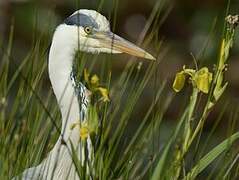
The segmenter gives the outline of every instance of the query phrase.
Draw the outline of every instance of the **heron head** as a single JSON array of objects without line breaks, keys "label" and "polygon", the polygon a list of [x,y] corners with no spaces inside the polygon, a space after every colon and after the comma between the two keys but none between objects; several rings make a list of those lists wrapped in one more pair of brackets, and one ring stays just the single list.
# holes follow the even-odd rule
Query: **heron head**
[{"label": "heron head", "polygon": [[81,51],[92,53],[98,53],[102,52],[107,53],[126,53],[134,56],[148,59],[155,60],[155,58],[151,55],[142,49],[126,40],[111,32],[109,22],[104,16],[93,10],[80,9],[82,10],[77,11],[70,16],[66,19],[65,19],[64,23],[59,26],[58,27],[55,34],[58,33],[58,38],[62,38],[64,42],[65,41],[69,42],[75,48]]}]

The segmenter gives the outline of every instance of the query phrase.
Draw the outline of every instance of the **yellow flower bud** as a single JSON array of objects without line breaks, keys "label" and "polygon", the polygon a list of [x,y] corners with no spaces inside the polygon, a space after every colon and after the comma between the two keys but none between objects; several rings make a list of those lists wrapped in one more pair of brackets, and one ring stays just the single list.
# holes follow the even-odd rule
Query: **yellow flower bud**
[{"label": "yellow flower bud", "polygon": [[104,102],[110,101],[109,97],[109,93],[107,89],[105,88],[100,87],[96,89],[99,90],[99,91],[101,94]]},{"label": "yellow flower bud", "polygon": [[91,84],[95,86],[98,86],[99,84],[99,77],[97,75],[93,75],[91,79]]},{"label": "yellow flower bud", "polygon": [[89,135],[89,130],[87,126],[82,126],[80,129],[80,136],[82,140],[86,140],[86,139]]},{"label": "yellow flower bud", "polygon": [[175,92],[177,92],[182,91],[180,90],[184,87],[186,76],[185,78],[185,74],[182,70],[181,72],[177,73],[173,84],[173,88]]},{"label": "yellow flower bud", "polygon": [[198,72],[195,73],[194,80],[197,88],[204,93],[208,94],[207,93],[209,92],[210,86],[212,79],[212,73],[210,73],[207,67],[203,67],[205,68],[201,68]]}]

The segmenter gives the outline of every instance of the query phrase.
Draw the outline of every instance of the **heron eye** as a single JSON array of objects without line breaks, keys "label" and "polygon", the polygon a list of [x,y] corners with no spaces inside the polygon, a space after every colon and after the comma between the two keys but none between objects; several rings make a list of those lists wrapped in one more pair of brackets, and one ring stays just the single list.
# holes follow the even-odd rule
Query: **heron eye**
[{"label": "heron eye", "polygon": [[84,28],[84,30],[87,34],[91,34],[92,32],[92,28],[87,26],[87,27]]}]

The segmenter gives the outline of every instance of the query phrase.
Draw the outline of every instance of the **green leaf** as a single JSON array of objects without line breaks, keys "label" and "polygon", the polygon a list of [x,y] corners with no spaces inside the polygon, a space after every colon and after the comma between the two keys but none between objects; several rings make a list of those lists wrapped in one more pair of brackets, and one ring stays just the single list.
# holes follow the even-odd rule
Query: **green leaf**
[{"label": "green leaf", "polygon": [[217,89],[215,89],[213,94],[215,99],[218,100],[221,96],[225,90],[228,84],[229,83],[225,83],[225,85],[224,86]]},{"label": "green leaf", "polygon": [[159,160],[155,169],[152,176],[151,180],[157,180],[162,179],[163,173],[166,167],[166,163],[168,158],[170,155],[170,149],[178,136],[183,124],[185,120],[185,117],[188,111],[186,110],[181,118],[180,122],[178,123],[176,128],[174,132],[172,137],[170,139],[168,143],[164,149],[160,159]]},{"label": "green leaf", "polygon": [[86,83],[90,83],[89,77],[90,75],[87,69],[84,69],[84,79]]},{"label": "green leaf", "polygon": [[232,135],[232,136],[228,138],[218,145],[201,159],[199,161],[191,170],[184,178],[184,180],[191,179],[195,179],[197,175],[203,171],[209,165],[220,155],[225,151],[231,147],[231,146],[234,142],[236,140],[239,138],[239,132],[236,133]]},{"label": "green leaf", "polygon": [[96,106],[93,106],[91,104],[88,110],[88,128],[91,134],[92,133],[96,133],[97,135],[98,127],[98,115]]},{"label": "green leaf", "polygon": [[70,148],[72,153],[72,157],[73,163],[76,169],[76,171],[79,177],[84,177],[83,173],[84,175],[83,166],[82,168],[81,163],[77,155],[78,154],[71,140],[69,141],[70,143]]},{"label": "green leaf", "polygon": [[213,95],[214,99],[210,101],[208,109],[212,108],[221,96],[225,90],[228,84],[229,83],[225,83],[223,87],[215,89]]}]

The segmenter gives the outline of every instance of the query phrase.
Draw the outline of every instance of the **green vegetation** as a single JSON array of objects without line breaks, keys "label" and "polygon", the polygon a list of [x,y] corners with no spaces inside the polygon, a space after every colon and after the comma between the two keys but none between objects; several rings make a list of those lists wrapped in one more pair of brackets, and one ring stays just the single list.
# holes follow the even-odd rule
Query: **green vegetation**
[{"label": "green vegetation", "polygon": [[[169,11],[161,12],[165,4],[157,3],[142,34],[142,45],[146,46],[151,43],[155,43],[155,50],[158,55],[157,61],[144,63],[134,60],[128,63],[117,80],[112,80],[111,64],[114,56],[102,56],[101,71],[99,77],[95,75],[91,76],[84,70],[86,65],[92,75],[97,60],[101,61],[95,54],[93,58],[81,53],[76,56],[76,67],[79,79],[84,79],[86,84],[95,94],[90,110],[90,126],[85,127],[84,131],[88,134],[88,129],[94,139],[95,152],[93,165],[90,169],[91,175],[96,179],[104,180],[113,179],[149,179],[153,180],[166,179],[196,179],[204,176],[210,179],[235,179],[239,178],[238,149],[235,142],[239,139],[239,132],[235,126],[238,116],[236,112],[228,120],[231,130],[226,133],[221,143],[215,144],[210,149],[206,148],[215,130],[223,115],[224,109],[221,110],[221,116],[216,119],[213,127],[206,137],[202,137],[201,133],[209,115],[230,83],[224,79],[231,47],[232,48],[238,22],[238,16],[226,16],[224,28],[219,51],[218,59],[214,61],[215,68],[211,69],[205,66],[185,69],[177,74],[174,83],[159,79],[157,68],[160,63],[169,52],[161,47],[162,42],[154,42],[157,32],[158,25],[163,21],[160,17],[165,17]],[[9,179],[19,174],[26,168],[39,164],[51,149],[58,138],[61,125],[61,118],[55,98],[51,89],[46,90],[47,72],[46,50],[48,46],[48,42],[43,41],[40,35],[31,50],[24,59],[15,59],[11,51],[14,43],[14,26],[12,26],[7,47],[1,45],[2,56],[0,70],[0,179]],[[177,92],[184,92],[183,88],[188,82],[191,86],[191,94],[185,93],[185,100],[179,110],[179,114],[171,128],[172,132],[167,132],[167,141],[161,141],[158,137],[163,128],[162,122],[166,121],[165,114],[171,105],[174,97],[178,95],[173,93],[173,89]],[[138,104],[142,103],[142,95],[153,79],[154,83],[154,94],[151,104],[145,107],[144,115],[140,119],[136,129],[130,130],[130,121],[135,118],[135,110]],[[82,167],[74,155],[76,165],[82,179],[91,179],[85,172],[86,167]],[[12,68],[17,68],[16,72],[12,72]],[[200,101],[203,95],[205,102]],[[169,85],[174,87],[169,90]],[[107,88],[110,94],[108,98]]]}]

